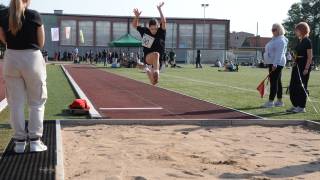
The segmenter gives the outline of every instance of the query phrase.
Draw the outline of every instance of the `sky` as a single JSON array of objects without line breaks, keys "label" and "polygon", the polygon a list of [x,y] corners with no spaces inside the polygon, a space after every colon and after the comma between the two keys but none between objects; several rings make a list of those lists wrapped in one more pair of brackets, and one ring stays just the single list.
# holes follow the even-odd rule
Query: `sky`
[{"label": "sky", "polygon": [[[230,20],[230,31],[244,31],[256,34],[257,30],[257,22],[259,22],[259,35],[269,37],[271,36],[271,28],[273,23],[282,23],[287,17],[287,13],[293,3],[300,2],[300,0],[162,0],[166,3],[163,8],[164,15],[167,17],[181,17],[204,18],[204,12],[201,6],[202,2],[210,5],[206,10],[206,18],[226,19]],[[105,15],[110,15],[131,16],[133,8],[139,8],[142,12],[142,16],[150,16],[155,17],[159,16],[156,6],[161,0],[82,0],[32,0],[30,8],[41,12],[52,13],[54,9],[64,10],[64,14],[82,14]],[[9,4],[10,0],[0,0],[0,3],[7,5]]]}]

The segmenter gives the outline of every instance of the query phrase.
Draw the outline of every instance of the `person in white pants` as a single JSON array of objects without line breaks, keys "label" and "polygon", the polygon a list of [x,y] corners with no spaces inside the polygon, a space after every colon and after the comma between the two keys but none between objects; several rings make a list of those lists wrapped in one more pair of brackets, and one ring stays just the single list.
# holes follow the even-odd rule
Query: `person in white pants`
[{"label": "person in white pants", "polygon": [[[27,9],[30,3],[30,0],[11,0],[10,7],[4,11],[5,16],[0,18],[0,40],[7,45],[7,49],[5,53],[3,69],[3,74],[6,87],[6,96],[8,101],[10,112],[10,122],[14,132],[15,145],[14,149],[16,153],[24,153],[27,143],[28,137],[30,141],[30,152],[39,152],[46,151],[47,147],[41,140],[43,133],[43,124],[45,105],[47,99],[46,74],[46,64],[44,59],[40,50],[44,45],[44,28],[39,13],[36,11]],[[28,134],[26,131],[25,125],[24,108],[26,101],[29,107],[29,111]]]}]

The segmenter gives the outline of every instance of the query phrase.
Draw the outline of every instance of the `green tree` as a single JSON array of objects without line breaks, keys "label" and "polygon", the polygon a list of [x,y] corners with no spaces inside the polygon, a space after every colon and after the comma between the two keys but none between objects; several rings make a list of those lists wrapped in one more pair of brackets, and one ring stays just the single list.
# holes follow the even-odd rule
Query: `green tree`
[{"label": "green tree", "polygon": [[310,38],[313,42],[314,54],[318,56],[320,55],[320,1],[318,0],[302,0],[300,1],[302,2],[293,4],[288,12],[288,18],[284,21],[284,25],[287,31],[287,36],[290,42],[289,47],[290,48],[294,48],[294,47],[297,42],[297,38],[295,37],[294,30],[295,25],[302,21],[306,22],[310,25],[311,35],[310,33]]}]

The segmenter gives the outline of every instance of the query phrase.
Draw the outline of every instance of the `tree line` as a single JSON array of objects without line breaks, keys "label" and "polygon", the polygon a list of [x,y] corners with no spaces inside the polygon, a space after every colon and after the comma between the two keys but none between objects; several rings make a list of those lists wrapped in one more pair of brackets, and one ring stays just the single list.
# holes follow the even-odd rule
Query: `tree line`
[{"label": "tree line", "polygon": [[290,42],[289,47],[289,48],[293,49],[298,40],[295,36],[294,31],[295,25],[302,21],[308,23],[311,31],[310,36],[311,41],[312,39],[314,55],[319,56],[320,56],[320,1],[318,0],[301,0],[301,2],[295,3],[293,4],[288,12],[288,18],[284,21],[284,25],[287,31],[286,35]]}]

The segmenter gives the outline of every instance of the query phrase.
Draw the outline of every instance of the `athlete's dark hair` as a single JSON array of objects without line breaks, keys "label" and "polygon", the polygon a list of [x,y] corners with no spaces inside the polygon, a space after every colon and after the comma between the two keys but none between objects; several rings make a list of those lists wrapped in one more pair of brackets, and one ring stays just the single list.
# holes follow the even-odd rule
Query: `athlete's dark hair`
[{"label": "athlete's dark hair", "polygon": [[157,19],[151,19],[149,22],[149,27],[155,25],[156,25],[157,27],[158,23]]}]

